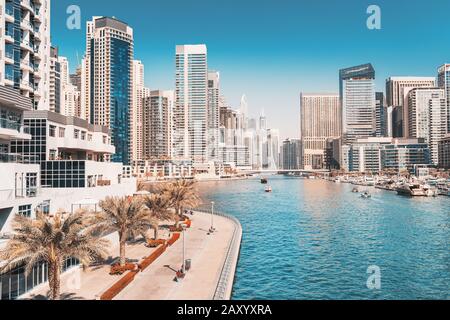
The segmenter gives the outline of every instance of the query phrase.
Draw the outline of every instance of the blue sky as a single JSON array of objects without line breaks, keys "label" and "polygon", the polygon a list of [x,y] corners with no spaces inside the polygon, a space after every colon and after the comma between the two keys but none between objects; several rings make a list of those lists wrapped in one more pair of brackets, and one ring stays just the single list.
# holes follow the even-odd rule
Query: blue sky
[{"label": "blue sky", "polygon": [[[338,69],[368,62],[373,64],[377,73],[377,89],[383,91],[386,77],[403,75],[434,76],[439,65],[450,61],[450,0],[313,0],[191,0],[52,0],[52,43],[60,48],[60,54],[69,58],[73,70],[77,64],[77,53],[81,59],[85,48],[85,22],[95,16],[114,16],[133,27],[135,35],[135,58],[143,61],[146,69],[146,84],[153,89],[169,89],[174,87],[174,60],[175,44],[207,43],[209,68],[221,71],[222,92],[232,106],[238,107],[241,95],[245,93],[248,99],[250,112],[257,116],[263,108],[268,118],[269,126],[280,129],[282,137],[297,137],[299,133],[299,92],[338,92]],[[81,7],[82,30],[70,30],[66,28],[66,8],[73,3]],[[367,7],[372,4],[380,5],[382,15],[382,30],[370,30],[366,28]]]}]

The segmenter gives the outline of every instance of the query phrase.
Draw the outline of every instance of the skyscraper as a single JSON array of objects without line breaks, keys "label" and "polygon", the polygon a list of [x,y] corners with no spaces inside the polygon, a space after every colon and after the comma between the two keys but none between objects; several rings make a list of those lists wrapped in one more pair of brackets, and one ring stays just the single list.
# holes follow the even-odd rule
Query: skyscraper
[{"label": "skyscraper", "polygon": [[174,157],[178,159],[191,159],[196,167],[207,163],[208,159],[207,149],[208,103],[208,76],[207,53],[206,45],[180,45],[176,46],[176,80],[175,101],[174,118],[173,137]]},{"label": "skyscraper", "polygon": [[208,74],[208,141],[207,145],[208,149],[208,159],[214,161],[218,160],[219,135],[220,117],[220,76],[219,72],[213,71],[209,71]]},{"label": "skyscraper", "polygon": [[384,94],[383,92],[376,92],[376,136],[379,137],[383,137],[387,136],[388,132],[387,119],[388,121],[387,109],[385,105],[385,101]]},{"label": "skyscraper", "polygon": [[374,136],[376,132],[375,107],[375,71],[371,63],[357,66],[340,70],[340,98],[342,110],[342,120],[343,140],[344,144],[352,143],[359,138],[364,138]]},{"label": "skyscraper", "polygon": [[43,110],[48,110],[49,106],[49,79],[48,77],[50,69],[50,0],[0,0],[0,85],[12,87],[20,91],[22,96],[29,97],[32,101],[34,109]]},{"label": "skyscraper", "polygon": [[142,62],[134,59],[133,64],[133,79],[132,90],[133,94],[132,113],[131,119],[132,141],[132,161],[143,160],[143,121],[142,117],[143,113],[143,99],[150,95],[150,90],[147,88],[145,88],[144,77],[144,66]]},{"label": "skyscraper", "polygon": [[289,170],[296,170],[300,169],[301,161],[301,140],[297,139],[286,139],[283,143],[280,154],[280,169]]},{"label": "skyscraper", "polygon": [[333,138],[337,139],[342,135],[341,118],[341,111],[339,99],[339,95],[335,94],[314,94],[302,93],[300,98],[301,102],[300,110],[301,128],[301,140],[304,168],[309,170],[316,169],[323,169],[325,166],[325,152],[328,139]]},{"label": "skyscraper", "polygon": [[149,96],[143,98],[143,112],[142,116],[143,126],[142,144],[143,154],[142,160],[159,160],[171,158],[171,148],[170,144],[171,140],[171,105],[173,102],[173,91],[164,91],[156,90],[151,92]]},{"label": "skyscraper", "polygon": [[438,165],[439,157],[439,142],[445,137],[447,128],[447,109],[446,105],[445,92],[443,89],[431,88],[418,88],[410,91],[408,95],[408,105],[409,137],[414,138],[423,138],[429,146],[431,153],[431,158],[434,165]]},{"label": "skyscraper", "polygon": [[86,54],[83,62],[84,66],[82,92],[83,104],[85,108],[85,116],[92,124],[105,126],[111,129],[113,144],[116,148],[116,153],[111,160],[115,162],[130,163],[131,151],[131,129],[130,125],[132,113],[132,103],[133,49],[133,30],[126,24],[114,18],[104,17],[94,17],[92,21],[87,22]]},{"label": "skyscraper", "polygon": [[386,80],[386,101],[388,107],[393,107],[394,120],[394,126],[393,131],[394,137],[407,137],[409,132],[408,111],[404,106],[408,104],[407,97],[409,92],[415,88],[432,88],[436,86],[436,79],[433,77],[416,77],[406,76],[404,77],[391,77]]},{"label": "skyscraper", "polygon": [[63,108],[62,93],[63,88],[62,87],[62,80],[61,78],[62,68],[58,53],[58,49],[55,47],[51,47],[50,60],[50,68],[49,101],[49,110],[60,114]]},{"label": "skyscraper", "polygon": [[438,73],[438,87],[445,90],[446,97],[447,113],[447,132],[450,133],[450,64],[445,64],[439,68]]}]

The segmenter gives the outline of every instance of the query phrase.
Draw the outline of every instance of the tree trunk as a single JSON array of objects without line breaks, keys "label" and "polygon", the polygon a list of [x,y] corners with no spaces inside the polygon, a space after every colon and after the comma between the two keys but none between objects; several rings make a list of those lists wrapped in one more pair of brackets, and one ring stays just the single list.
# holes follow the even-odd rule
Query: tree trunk
[{"label": "tree trunk", "polygon": [[120,265],[121,267],[125,266],[126,262],[126,251],[125,253],[126,240],[125,233],[120,232],[119,235],[120,241]]},{"label": "tree trunk", "polygon": [[61,275],[60,263],[56,262],[53,262],[49,263],[49,276],[50,296],[50,300],[60,300],[60,273]]},{"label": "tree trunk", "polygon": [[154,240],[158,240],[159,236],[159,228],[156,224],[154,227]]}]

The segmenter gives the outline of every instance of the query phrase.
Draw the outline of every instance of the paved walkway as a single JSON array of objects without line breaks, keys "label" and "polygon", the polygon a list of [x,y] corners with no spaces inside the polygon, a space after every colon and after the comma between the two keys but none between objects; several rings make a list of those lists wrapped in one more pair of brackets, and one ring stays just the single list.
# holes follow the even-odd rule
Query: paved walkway
[{"label": "paved walkway", "polygon": [[207,235],[211,222],[210,215],[198,213],[193,217],[193,226],[186,234],[186,258],[192,260],[192,268],[187,274],[186,278],[179,282],[174,281],[176,270],[181,269],[183,244],[182,238],[144,272],[139,274],[135,280],[117,296],[115,300],[208,300],[212,299],[219,279],[229,244],[233,234],[234,226],[232,222],[226,218],[214,216],[214,224],[217,230],[213,235]]},{"label": "paved walkway", "polygon": [[[209,300],[213,297],[229,244],[233,234],[234,226],[232,222],[226,218],[215,216],[214,221],[217,231],[212,235],[207,235],[211,222],[211,216],[203,213],[197,213],[192,217],[193,223],[192,228],[186,232],[186,258],[192,260],[192,268],[182,282],[174,282],[176,270],[180,269],[182,264],[182,249],[183,241],[182,237],[159,258],[142,273],[138,274],[135,280],[115,298],[121,300]],[[61,289],[62,299],[83,300],[93,300],[97,298],[107,289],[120,279],[120,276],[109,276],[110,264],[117,259],[119,254],[118,237],[116,233],[107,238],[111,240],[111,257],[107,263],[94,267],[90,267],[86,271],[76,268],[62,275],[61,280]],[[149,249],[141,242],[135,244],[127,245],[127,258],[133,262],[138,262],[152,253],[156,249]],[[46,297],[48,292],[48,284],[43,284],[20,298],[23,299],[42,299]],[[160,230],[160,238],[168,238],[168,231]]]}]

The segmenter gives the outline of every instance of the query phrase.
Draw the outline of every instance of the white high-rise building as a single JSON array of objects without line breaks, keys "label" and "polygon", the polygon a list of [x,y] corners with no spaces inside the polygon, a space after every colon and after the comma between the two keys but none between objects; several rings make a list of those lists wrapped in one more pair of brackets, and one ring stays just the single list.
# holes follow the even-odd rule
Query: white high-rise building
[{"label": "white high-rise building", "polygon": [[143,121],[142,117],[143,113],[143,99],[150,96],[150,89],[146,88],[145,87],[144,70],[144,66],[142,62],[138,60],[133,60],[133,93],[132,122],[131,126],[132,132],[132,161],[143,160]]},{"label": "white high-rise building", "polygon": [[112,158],[114,162],[130,163],[132,154],[132,132],[131,128],[133,95],[133,54],[134,50],[133,29],[125,23],[111,17],[94,17],[92,21],[87,21],[86,34],[86,51],[83,65],[82,104],[85,108],[84,112],[85,116],[92,124],[105,126],[111,129],[111,133],[113,144],[116,148],[116,153]]},{"label": "white high-rise building", "polygon": [[375,94],[375,71],[370,63],[341,70],[340,71],[340,95],[342,111],[342,119],[343,141],[345,145],[353,142],[360,138],[375,136],[376,132],[376,117]]},{"label": "white high-rise building", "polygon": [[445,64],[439,68],[438,71],[438,87],[445,90],[446,97],[447,113],[447,132],[450,133],[450,64]]},{"label": "white high-rise building", "polygon": [[209,71],[208,74],[208,145],[207,143],[208,151],[208,159],[211,161],[218,161],[219,136],[220,116],[220,73],[216,71]]},{"label": "white high-rise building", "polygon": [[400,116],[396,119],[393,130],[393,136],[408,137],[409,130],[408,115],[408,109],[403,107],[408,105],[408,95],[411,90],[415,88],[432,88],[436,87],[436,79],[433,77],[423,77],[404,76],[400,77],[391,77],[386,80],[386,102],[388,107],[392,107],[400,111],[395,113]]},{"label": "white high-rise building", "polygon": [[439,142],[445,137],[447,128],[447,110],[445,92],[443,89],[433,88],[412,89],[408,95],[408,110],[409,132],[409,137],[414,138],[423,138],[429,146],[431,153],[431,158],[434,165],[438,165],[439,159]]},{"label": "white high-rise building", "polygon": [[50,0],[0,0],[0,85],[12,87],[20,91],[21,95],[31,98],[34,109],[41,110],[49,110],[49,85],[50,59]]},{"label": "white high-rise building", "polygon": [[174,157],[177,159],[191,159],[196,167],[208,164],[208,157],[207,148],[208,136],[207,132],[208,126],[208,76],[207,53],[206,45],[203,44],[199,45],[180,45],[176,46],[176,81],[174,117],[173,138],[173,145]]},{"label": "white high-rise building", "polygon": [[304,167],[308,170],[325,168],[326,163],[325,152],[328,139],[336,139],[340,138],[342,133],[341,110],[338,94],[314,94],[302,93],[300,98],[301,102],[301,141]]}]

